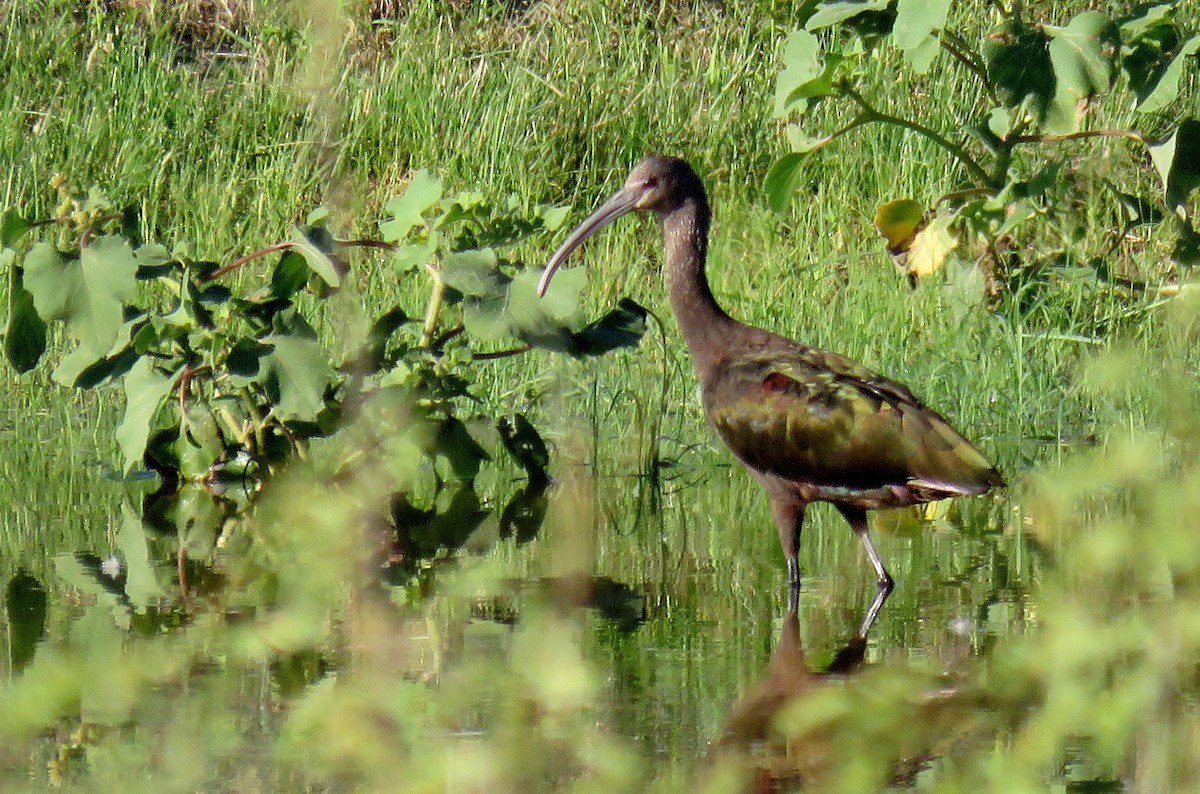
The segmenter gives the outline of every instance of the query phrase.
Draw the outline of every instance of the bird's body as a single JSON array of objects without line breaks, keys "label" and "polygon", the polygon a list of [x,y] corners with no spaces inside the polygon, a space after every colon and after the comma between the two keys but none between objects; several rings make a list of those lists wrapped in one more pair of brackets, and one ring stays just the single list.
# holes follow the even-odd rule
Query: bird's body
[{"label": "bird's body", "polygon": [[550,261],[538,290],[543,291],[560,263],[590,234],[629,211],[648,210],[658,214],[664,235],[666,279],[670,300],[700,382],[705,414],[718,435],[768,493],[793,585],[799,584],[797,553],[805,506],[812,501],[829,501],[838,507],[862,541],[876,570],[880,593],[862,626],[865,633],[893,583],[869,538],[865,510],[911,505],[959,495],[975,495],[1004,484],[999,471],[940,415],[922,404],[906,386],[878,375],[843,356],[817,349],[733,319],[717,304],[704,273],[710,213],[703,185],[689,165],[680,159],[648,157],[633,169],[624,187],[573,232]]}]

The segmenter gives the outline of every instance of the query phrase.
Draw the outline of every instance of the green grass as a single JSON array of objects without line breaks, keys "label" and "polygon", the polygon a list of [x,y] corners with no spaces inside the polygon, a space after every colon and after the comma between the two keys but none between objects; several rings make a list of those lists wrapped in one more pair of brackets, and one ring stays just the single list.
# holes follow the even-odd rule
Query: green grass
[{"label": "green grass", "polygon": [[[1185,406],[1196,391],[1194,329],[1148,295],[1128,295],[1064,270],[1022,310],[963,305],[942,273],[910,292],[870,225],[875,206],[902,195],[928,201],[959,186],[958,175],[927,140],[876,126],[849,136],[806,164],[798,199],[783,217],[767,210],[761,180],[786,143],[770,114],[777,51],[792,3],[598,3],[564,0],[507,12],[502,4],[473,3],[457,13],[419,2],[397,20],[299,30],[287,11],[257,8],[250,24],[211,49],[194,49],[172,28],[147,27],[138,17],[65,2],[12,4],[0,11],[0,162],[8,163],[3,200],[40,219],[54,214],[53,174],[105,190],[119,206],[134,206],[144,238],[189,243],[197,256],[225,262],[280,239],[318,203],[331,205],[339,234],[375,237],[382,206],[419,167],[443,173],[452,187],[577,206],[576,220],[620,184],[629,166],[648,151],[686,156],[705,178],[716,210],[709,271],[717,297],[738,318],[844,354],[908,384],[996,458],[1020,495],[1032,489],[1044,514],[1084,513],[1112,494],[1085,492],[1089,476],[1102,483],[1122,462],[1101,457],[1093,473],[1069,471],[1078,501],[1045,495],[1047,472],[1088,446],[1182,422],[1162,395],[1166,371]],[[382,788],[394,782],[392,763],[463,753],[463,774],[521,782],[520,761],[566,776],[561,765],[593,769],[597,784],[672,777],[670,762],[702,754],[731,700],[758,676],[778,633],[780,565],[765,499],[712,439],[700,413],[693,374],[661,288],[660,240],[651,220],[626,220],[589,243],[579,262],[590,268],[588,304],[594,310],[630,293],[665,322],[638,350],[580,363],[541,352],[479,366],[479,377],[499,405],[532,410],[558,446],[564,480],[577,462],[587,468],[541,540],[524,547],[502,545],[482,563],[489,572],[534,579],[570,556],[571,526],[593,531],[599,570],[619,580],[646,583],[655,620],[637,640],[586,632],[584,661],[559,648],[564,689],[545,694],[537,635],[579,637],[581,626],[536,610],[514,633],[475,639],[460,670],[440,659],[407,674],[437,679],[466,704],[448,705],[388,668],[387,647],[354,643],[397,630],[396,645],[460,648],[472,638],[425,637],[469,623],[470,599],[436,601],[419,629],[397,628],[370,599],[335,627],[304,625],[344,655],[361,651],[355,674],[306,698],[287,719],[284,741],[263,751],[252,726],[277,685],[269,641],[287,645],[299,607],[261,633],[200,626],[195,634],[227,650],[223,677],[142,671],[152,686],[180,686],[178,711],[158,701],[141,730],[172,748],[185,746],[191,720],[230,726],[202,740],[218,774],[171,751],[168,763],[111,746],[91,752],[96,786],[138,768],[190,784],[246,785],[300,787],[341,780]],[[1022,635],[1043,606],[1028,594],[1079,540],[1033,520],[1023,501],[980,499],[919,534],[881,533],[880,548],[902,581],[872,638],[875,661],[937,664]],[[80,397],[52,385],[43,371],[18,378],[9,371],[0,399],[0,578],[27,567],[60,596],[78,597],[55,574],[55,554],[114,548],[127,487],[103,482],[79,460],[116,460],[111,437],[121,394]],[[815,510],[804,539],[802,629],[809,654],[828,657],[853,625],[872,588],[856,541],[831,511]],[[402,282],[382,257],[361,257],[335,315],[320,321],[326,339],[399,300],[419,312],[428,288],[423,281]],[[878,95],[933,126],[955,127],[966,112],[953,68],[898,91],[890,69],[877,75]],[[72,629],[90,607],[70,602],[52,623],[101,685],[126,685],[103,676],[114,638],[93,624]],[[1049,241],[1069,258],[1106,248],[1118,211],[1100,197],[1080,211],[1077,228]],[[1152,170],[1120,143],[1100,141],[1073,146],[1093,189],[1117,162],[1132,162],[1145,193],[1158,190]],[[1113,254],[1119,268],[1155,284],[1166,276],[1170,239],[1159,234]],[[330,599],[301,569],[261,585],[321,604]],[[1111,506],[1101,540],[1137,559],[1127,539],[1138,518]],[[265,567],[293,559],[320,568],[310,548],[280,529]],[[454,739],[421,728],[460,721],[496,725],[495,742]],[[945,633],[949,619],[979,610],[986,629],[966,638]],[[307,513],[295,525],[328,542],[338,562],[341,537]],[[525,242],[519,256],[539,268],[558,238]],[[657,458],[670,463],[663,495],[652,492],[645,464]],[[1102,107],[1106,125],[1132,124],[1129,110],[1110,100]],[[70,721],[30,757],[69,745]],[[635,762],[610,734],[645,737]],[[598,740],[589,711],[570,712],[576,696],[604,715]],[[596,685],[596,659],[613,660],[614,678]],[[564,708],[530,729],[526,710]],[[607,702],[619,695],[642,705],[628,713]],[[6,749],[0,762],[42,768]],[[449,584],[473,594],[470,570]],[[1193,90],[1178,115],[1200,114]],[[568,760],[541,758],[546,746],[561,749]],[[381,713],[379,704],[406,704],[404,714]]]}]

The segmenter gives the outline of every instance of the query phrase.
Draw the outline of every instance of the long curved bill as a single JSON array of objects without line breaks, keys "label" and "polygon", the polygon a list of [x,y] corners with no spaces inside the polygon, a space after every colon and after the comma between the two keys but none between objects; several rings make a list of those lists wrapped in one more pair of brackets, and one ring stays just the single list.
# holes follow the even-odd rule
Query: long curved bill
[{"label": "long curved bill", "polygon": [[575,228],[552,256],[538,284],[537,293],[539,297],[544,295],[554,274],[567,257],[589,237],[613,221],[635,209],[639,196],[638,192],[623,188],[607,200],[594,212]]}]

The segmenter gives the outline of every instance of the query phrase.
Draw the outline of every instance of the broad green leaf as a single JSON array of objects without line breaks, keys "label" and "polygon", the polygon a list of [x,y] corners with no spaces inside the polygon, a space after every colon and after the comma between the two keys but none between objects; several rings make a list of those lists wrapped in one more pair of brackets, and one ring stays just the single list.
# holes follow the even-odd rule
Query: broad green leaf
[{"label": "broad green leaf", "polygon": [[455,195],[451,204],[451,208],[437,223],[446,223],[464,219],[484,219],[490,211],[491,205],[486,197],[481,191],[462,191]]},{"label": "broad green leaf", "polygon": [[482,341],[496,342],[508,337],[515,335],[507,312],[508,296],[503,295],[465,301],[463,309],[463,321],[466,331],[475,338]]},{"label": "broad green leaf", "polygon": [[586,280],[585,267],[557,271],[544,296],[539,298],[536,293],[536,287],[541,275],[539,271],[531,269],[524,270],[515,277],[510,286],[509,301],[510,311],[517,320],[529,313],[543,315],[553,320],[564,323],[578,316],[580,299]]},{"label": "broad green leaf", "polygon": [[996,86],[999,98],[1008,109],[1027,104],[1039,119],[1044,118],[1054,96],[1056,87],[1053,67],[1049,51],[1049,40],[1045,33],[1014,19],[1010,19],[986,38],[984,52],[989,79]]},{"label": "broad green leaf", "polygon": [[912,49],[920,45],[944,26],[950,5],[950,0],[900,0],[897,4],[897,15],[893,30],[893,36],[897,45],[904,50]]},{"label": "broad green leaf", "polygon": [[886,238],[888,251],[893,255],[908,251],[918,231],[924,222],[925,210],[923,205],[913,199],[897,199],[881,205],[875,213],[874,224],[881,235]]},{"label": "broad green leaf", "polygon": [[324,406],[324,395],[333,373],[325,352],[315,340],[291,335],[274,335],[261,340],[273,346],[273,351],[265,357],[266,377],[265,385],[269,396],[273,401],[275,414],[286,421],[293,419],[311,421],[315,419]]},{"label": "broad green leaf", "polygon": [[410,319],[400,306],[396,306],[381,315],[372,324],[368,334],[369,341],[373,343],[386,343],[394,332],[410,321]]},{"label": "broad green leaf", "polygon": [[225,441],[211,405],[189,397],[186,403],[186,410],[179,425],[179,433],[175,449],[181,473],[188,479],[196,481],[212,475],[225,453]]},{"label": "broad green leaf", "polygon": [[23,285],[31,293],[38,313],[44,321],[64,320],[80,344],[80,350],[94,358],[106,355],[111,349],[123,322],[123,307],[135,297],[137,264],[127,240],[112,236],[104,236],[93,241],[82,250],[78,258],[66,258],[49,243],[40,243],[28,253]]},{"label": "broad green leaf", "polygon": [[414,271],[432,259],[437,249],[436,236],[430,235],[430,239],[423,243],[406,244],[398,245],[394,251],[392,257],[392,266],[403,275]]},{"label": "broad green leaf", "polygon": [[172,391],[175,376],[162,373],[154,365],[154,360],[149,357],[140,357],[124,378],[124,389],[126,397],[124,418],[115,431],[115,438],[122,453],[124,473],[128,473],[142,461],[155,416],[166,402]]},{"label": "broad green leaf", "polygon": [[793,152],[785,155],[777,160],[772,166],[764,181],[764,189],[767,195],[769,205],[776,213],[781,213],[786,210],[799,184],[802,173],[802,165],[808,155]]},{"label": "broad green leaf", "polygon": [[271,354],[273,348],[254,339],[244,338],[238,340],[230,349],[226,357],[225,364],[234,385],[239,387],[260,381],[263,373],[262,362],[265,357]]},{"label": "broad green leaf", "polygon": [[78,389],[91,389],[125,375],[140,358],[140,354],[131,346],[127,346],[112,355],[96,360],[77,373],[72,380],[60,382],[68,383]]},{"label": "broad green leaf", "polygon": [[11,248],[33,225],[15,210],[10,208],[0,213],[0,248]]},{"label": "broad green leaf", "polygon": [[1136,106],[1136,110],[1147,113],[1158,112],[1175,100],[1179,93],[1179,83],[1186,60],[1195,57],[1200,51],[1200,34],[1189,39],[1165,68],[1157,81]]},{"label": "broad green leaf", "polygon": [[385,210],[391,214],[392,218],[380,224],[380,231],[384,241],[395,242],[407,236],[412,229],[424,224],[423,213],[442,198],[442,180],[429,174],[428,170],[422,169],[415,173],[405,192],[402,196],[389,200],[385,205]]},{"label": "broad green leaf", "polygon": [[1048,191],[1061,183],[1061,175],[1064,164],[1060,161],[1050,161],[1034,173],[1030,179],[1011,182],[1005,186],[1004,191],[1011,190],[1011,198],[1023,199],[1044,197]]},{"label": "broad green leaf", "polygon": [[806,30],[813,31],[838,24],[868,11],[885,11],[891,0],[834,0],[829,2],[822,2],[806,23]]},{"label": "broad green leaf", "polygon": [[993,233],[995,237],[1000,237],[1011,233],[1021,225],[1036,217],[1039,213],[1038,207],[1032,202],[1028,200],[1018,200],[1003,206],[1004,212],[1003,220]]},{"label": "broad green leaf", "polygon": [[335,242],[331,234],[322,226],[293,227],[292,251],[298,252],[312,271],[316,274],[330,287],[339,287],[342,274],[348,271],[348,267],[338,257]]},{"label": "broad green leaf", "polygon": [[918,74],[926,73],[940,48],[936,33],[944,26],[950,5],[950,0],[900,0],[897,4],[897,15],[893,30],[893,40],[903,50],[910,64]]},{"label": "broad green leaf", "polygon": [[915,47],[904,51],[905,57],[913,71],[920,76],[928,73],[934,61],[941,50],[939,39],[935,36],[929,36]]},{"label": "broad green leaf", "polygon": [[[137,344],[146,345],[148,340],[158,339],[154,321],[159,318],[149,317],[144,313],[140,312],[131,316],[122,326],[110,354],[88,361],[68,379],[61,363],[54,376],[62,383],[81,389],[90,389],[124,376],[138,359],[148,348],[143,346],[139,349]],[[80,355],[79,360],[84,361],[85,357]]]},{"label": "broad green leaf", "polygon": [[776,80],[775,105],[775,117],[785,116],[790,110],[789,100],[793,93],[820,77],[824,70],[821,55],[821,45],[816,36],[804,30],[796,30],[789,35],[785,43],[782,69]]},{"label": "broad green leaf", "polygon": [[380,316],[373,322],[361,347],[339,367],[340,371],[363,375],[377,372],[385,365],[388,346],[392,336],[410,320],[404,311],[399,306],[395,306]]},{"label": "broad green leaf", "polygon": [[1121,54],[1121,68],[1126,74],[1138,102],[1144,101],[1155,89],[1172,63],[1180,45],[1180,34],[1174,18],[1175,3],[1165,3],[1155,6],[1142,6],[1131,15],[1118,23],[1123,42]]},{"label": "broad green leaf", "polygon": [[1134,42],[1144,37],[1158,28],[1174,27],[1174,13],[1176,5],[1176,0],[1156,4],[1150,3],[1139,5],[1129,17],[1124,18],[1118,23],[1123,38],[1128,42]]},{"label": "broad green leaf", "polygon": [[6,358],[18,373],[24,373],[34,368],[45,351],[47,332],[45,324],[36,311],[32,295],[23,287],[23,269],[15,265],[15,252],[11,249],[0,249],[0,270],[9,269],[8,317],[4,340]]},{"label": "broad green leaf", "polygon": [[910,249],[907,262],[908,272],[919,277],[923,277],[934,273],[944,265],[951,252],[957,247],[958,242],[950,232],[949,227],[956,217],[952,215],[943,215],[936,218],[917,234]]},{"label": "broad green leaf", "polygon": [[97,358],[82,345],[77,345],[68,353],[61,358],[51,373],[52,380],[62,385],[74,387],[82,375],[94,366],[101,365],[105,357]]},{"label": "broad green leaf", "polygon": [[80,300],[76,294],[79,287],[77,278],[66,278],[69,273],[77,276],[78,259],[65,260],[60,251],[50,243],[40,242],[32,247],[26,256],[23,277],[23,285],[31,294],[40,317],[47,322],[67,319]]},{"label": "broad green leaf", "polygon": [[1114,56],[1119,45],[1119,36],[1116,26],[1103,14],[1093,10],[1076,15],[1066,27],[1047,26],[1043,28],[1050,38],[1048,49],[1054,72],[1055,88],[1053,102],[1045,121],[1047,131],[1053,133],[1068,133],[1077,131],[1086,101],[1109,88],[1115,76]]},{"label": "broad green leaf", "polygon": [[498,259],[495,251],[489,248],[460,251],[447,255],[442,260],[442,279],[445,284],[467,296],[481,297],[502,296],[511,278],[499,271],[497,265]]},{"label": "broad green leaf", "polygon": [[1160,144],[1150,146],[1150,155],[1163,183],[1167,206],[1182,217],[1186,217],[1186,202],[1191,192],[1200,185],[1200,119],[1185,119],[1170,137]]},{"label": "broad green leaf", "polygon": [[137,264],[137,279],[142,280],[148,280],[168,275],[176,268],[169,251],[163,245],[155,243],[148,243],[138,247],[134,252],[134,257]]},{"label": "broad green leaf", "polygon": [[540,273],[534,270],[522,271],[510,285],[506,314],[511,334],[534,346],[565,352],[571,347],[572,324],[578,314],[578,299],[585,281],[584,267],[558,271],[545,296],[540,299],[535,292]]},{"label": "broad green leaf", "polygon": [[175,336],[164,329],[151,317],[150,322],[144,324],[131,336],[130,345],[137,354],[143,354],[160,344],[166,338]]},{"label": "broad green leaf", "polygon": [[482,462],[491,458],[486,450],[476,442],[462,421],[454,417],[450,417],[441,424],[436,437],[434,451],[436,460],[456,478],[463,481],[472,481],[477,475]]},{"label": "broad green leaf", "polygon": [[572,208],[569,206],[563,206],[559,207],[546,205],[539,207],[538,212],[542,222],[543,229],[546,231],[554,231],[561,227],[563,223],[569,215]]},{"label": "broad green leaf", "polygon": [[1008,135],[1012,128],[1012,118],[1011,113],[1007,108],[1001,107],[995,107],[988,113],[987,122],[987,129],[998,139],[1003,139]]},{"label": "broad green leaf", "polygon": [[575,347],[572,352],[576,355],[597,356],[622,347],[634,347],[639,344],[647,329],[646,320],[648,313],[646,309],[628,297],[621,299],[617,307],[591,323],[573,336]]},{"label": "broad green leaf", "polygon": [[799,124],[790,124],[785,127],[785,136],[793,153],[806,154],[822,147],[830,142],[830,136],[813,137],[806,134],[803,127]]},{"label": "broad green leaf", "polygon": [[306,260],[301,253],[295,250],[286,250],[273,270],[271,282],[271,294],[278,298],[289,300],[297,293],[304,289],[312,272]]},{"label": "broad green leaf", "polygon": [[805,30],[797,30],[790,34],[785,44],[783,60],[784,66],[776,80],[774,113],[776,117],[783,117],[798,109],[802,112],[810,106],[812,100],[831,95],[838,70],[846,58],[837,52],[822,52],[821,44],[815,35]]},{"label": "broad green leaf", "polygon": [[980,306],[986,298],[987,282],[982,270],[976,263],[947,268],[949,276],[944,287],[944,293],[949,299],[954,317],[959,318]]}]

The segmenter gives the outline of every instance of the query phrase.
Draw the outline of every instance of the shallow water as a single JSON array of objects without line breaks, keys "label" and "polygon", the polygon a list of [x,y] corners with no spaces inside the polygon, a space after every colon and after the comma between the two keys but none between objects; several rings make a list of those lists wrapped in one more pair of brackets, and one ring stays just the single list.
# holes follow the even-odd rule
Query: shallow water
[{"label": "shallow water", "polygon": [[[548,518],[540,530],[502,531],[501,505],[479,505],[476,528],[457,554],[442,555],[405,592],[424,596],[414,603],[386,606],[377,628],[357,626],[383,645],[391,678],[441,688],[472,665],[511,665],[515,632],[531,602],[576,603],[577,642],[597,681],[595,720],[599,728],[634,747],[645,769],[699,765],[723,735],[763,729],[781,703],[761,692],[809,686],[845,650],[875,593],[873,572],[858,542],[840,516],[825,506],[811,507],[801,547],[802,586],[794,615],[788,613],[785,567],[764,495],[745,473],[715,448],[703,447],[666,483],[628,474],[594,476],[589,466],[564,467],[560,481],[550,489]],[[14,683],[37,655],[75,643],[124,643],[123,637],[170,636],[197,620],[224,585],[223,570],[210,564],[225,526],[221,512],[199,500],[141,516],[147,482],[111,480],[99,466],[76,467],[70,477],[47,477],[36,498],[21,500],[12,493],[5,511],[5,557],[0,563],[8,595],[0,676]],[[873,520],[876,545],[898,583],[861,651],[863,670],[897,661],[953,677],[997,639],[1022,632],[1034,616],[1037,564],[1006,494],[942,504],[927,513],[886,513]],[[202,711],[213,697],[235,715],[242,743],[222,766],[284,785],[270,749],[290,702],[345,665],[358,652],[351,638],[344,644],[278,655],[268,665],[237,666],[209,659],[161,689],[130,716],[92,692],[29,754],[0,764],[35,782],[90,768],[71,751],[95,741],[84,729],[94,721],[132,725],[143,745],[178,730],[180,703]],[[481,688],[459,711],[449,735],[464,742],[491,736],[500,697]],[[87,448],[82,439],[78,449],[41,447],[25,455],[35,469],[56,469]],[[492,570],[484,597],[469,584],[476,569]],[[178,539],[162,529],[187,526],[186,553],[180,558]],[[15,420],[6,443],[16,444],[29,417]],[[791,677],[782,686],[769,666],[775,657]],[[442,589],[442,571],[469,581]],[[236,789],[236,776],[218,781]]]}]

